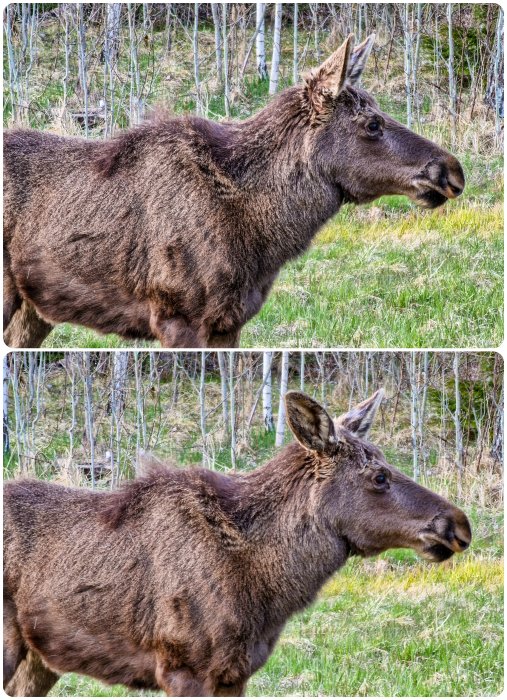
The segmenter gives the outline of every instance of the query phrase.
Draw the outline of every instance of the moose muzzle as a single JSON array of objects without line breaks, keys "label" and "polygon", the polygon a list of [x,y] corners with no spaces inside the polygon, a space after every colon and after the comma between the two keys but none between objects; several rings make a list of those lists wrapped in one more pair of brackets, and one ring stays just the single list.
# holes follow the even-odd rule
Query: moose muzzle
[{"label": "moose muzzle", "polygon": [[465,184],[465,179],[462,167],[458,160],[450,154],[447,153],[430,161],[421,173],[411,182],[416,189],[416,194],[415,198],[418,203],[427,208],[434,208],[443,204],[449,199],[453,199],[459,196],[463,191]]},{"label": "moose muzzle", "polygon": [[423,542],[422,554],[429,560],[439,562],[448,559],[455,553],[459,553],[464,551],[469,547],[472,537],[470,524],[467,517],[460,509],[453,507],[450,512],[437,516],[421,534],[421,538]]}]

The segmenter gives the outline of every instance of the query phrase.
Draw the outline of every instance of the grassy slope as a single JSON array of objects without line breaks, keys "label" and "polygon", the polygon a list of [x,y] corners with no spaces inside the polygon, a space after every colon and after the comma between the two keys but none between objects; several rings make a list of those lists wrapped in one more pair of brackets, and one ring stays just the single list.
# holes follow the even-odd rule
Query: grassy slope
[{"label": "grassy slope", "polygon": [[[330,580],[313,606],[289,622],[270,660],[250,681],[246,694],[251,696],[316,695],[339,696],[463,696],[498,695],[503,687],[503,571],[501,517],[476,511],[473,515],[475,540],[470,552],[440,566],[421,562],[413,553],[402,550],[390,552],[377,559],[363,561],[351,559],[342,571]],[[110,688],[84,677],[68,673],[53,690],[53,695],[107,696],[140,695],[121,686]]]},{"label": "grassy slope", "polygon": [[[435,211],[420,211],[401,197],[387,197],[366,208],[346,207],[323,228],[309,252],[283,269],[266,304],[257,317],[244,327],[242,347],[497,347],[503,338],[502,302],[503,296],[503,246],[502,163],[500,158],[489,162],[465,159],[469,185],[463,198]],[[47,347],[120,347],[129,344],[114,335],[100,336],[89,330],[64,324],[56,329],[46,341]]]}]

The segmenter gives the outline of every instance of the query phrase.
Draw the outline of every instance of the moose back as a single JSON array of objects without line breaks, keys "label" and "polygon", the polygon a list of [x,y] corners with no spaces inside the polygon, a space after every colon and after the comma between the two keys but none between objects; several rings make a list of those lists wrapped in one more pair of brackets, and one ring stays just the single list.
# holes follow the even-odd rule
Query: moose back
[{"label": "moose back", "polygon": [[39,481],[16,480],[5,485],[4,598],[4,682],[8,693],[16,696],[45,695],[64,672],[84,673],[108,683],[122,683],[134,688],[160,689],[173,696],[235,696],[243,694],[248,678],[266,662],[289,616],[312,602],[323,583],[353,555],[370,556],[393,547],[410,547],[432,561],[442,561],[467,548],[472,537],[469,522],[462,511],[389,465],[379,449],[365,439],[382,396],[381,390],[335,421],[314,399],[295,391],[286,395],[287,419],[296,439],[269,462],[251,473],[225,475],[201,469],[176,470],[154,460],[147,467],[147,474],[115,493],[66,488]]},{"label": "moose back", "polygon": [[222,124],[195,117],[172,118],[159,116],[106,142],[64,137],[31,130],[7,131],[4,141],[4,340],[12,347],[38,346],[56,323],[69,322],[131,338],[159,340],[164,347],[233,347],[238,345],[242,326],[259,311],[282,265],[307,249],[319,228],[346,202],[364,203],[386,194],[404,194],[425,207],[435,207],[460,194],[465,183],[462,168],[455,158],[435,144],[410,131],[381,111],[370,95],[357,85],[373,42],[372,36],[352,51],[352,36],[301,84],[287,89],[256,115],[243,122]]}]

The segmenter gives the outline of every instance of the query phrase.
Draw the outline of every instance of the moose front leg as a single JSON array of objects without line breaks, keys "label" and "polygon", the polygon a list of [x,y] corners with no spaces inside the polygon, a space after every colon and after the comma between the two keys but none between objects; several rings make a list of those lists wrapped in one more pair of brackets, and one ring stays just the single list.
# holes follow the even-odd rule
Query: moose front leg
[{"label": "moose front leg", "polygon": [[26,656],[21,662],[12,678],[5,688],[6,694],[13,697],[45,697],[51,689],[59,680],[59,675],[47,668],[38,654],[32,650],[29,650]]},{"label": "moose front leg", "polygon": [[228,333],[211,333],[208,337],[205,346],[211,348],[224,348],[222,349],[239,348],[241,329],[239,329]]},{"label": "moose front leg", "polygon": [[210,695],[205,684],[197,678],[190,668],[186,667],[181,667],[177,669],[171,668],[165,660],[159,660],[156,669],[156,681],[165,694],[171,697],[205,697]]},{"label": "moose front leg", "polygon": [[10,348],[35,348],[40,347],[42,343],[52,330],[53,326],[49,323],[40,317],[35,309],[31,304],[24,300],[21,305],[14,313],[7,326],[4,330],[3,340]]},{"label": "moose front leg", "polygon": [[200,337],[186,318],[180,314],[171,315],[163,308],[152,306],[150,320],[150,327],[152,332],[164,348],[198,348],[203,347]]}]

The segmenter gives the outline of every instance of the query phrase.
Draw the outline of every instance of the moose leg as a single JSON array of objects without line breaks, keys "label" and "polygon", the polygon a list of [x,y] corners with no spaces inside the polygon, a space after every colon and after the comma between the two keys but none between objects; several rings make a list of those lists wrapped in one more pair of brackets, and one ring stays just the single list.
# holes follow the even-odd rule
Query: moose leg
[{"label": "moose leg", "polygon": [[168,696],[175,697],[205,697],[210,695],[206,691],[205,686],[192,672],[188,667],[182,667],[176,670],[167,668],[167,664],[163,661],[159,661],[156,670],[156,679],[159,686]]},{"label": "moose leg", "polygon": [[38,314],[33,306],[24,300],[21,305],[16,311],[4,331],[4,341],[9,347],[16,348],[34,348],[39,347],[53,328],[51,324],[42,319]]},{"label": "moose leg", "polygon": [[178,315],[168,316],[166,312],[162,309],[152,307],[150,321],[150,326],[153,333],[164,348],[195,348],[201,346],[198,336],[185,317]]},{"label": "moose leg", "polygon": [[208,337],[205,347],[214,348],[238,348],[241,334],[241,329],[228,333],[213,333]]},{"label": "moose leg", "polygon": [[15,605],[11,598],[4,596],[3,605],[3,684],[4,690],[10,681],[21,663],[25,657],[27,652],[17,621],[17,610]]},{"label": "moose leg", "polygon": [[14,697],[45,697],[59,679],[59,675],[55,673],[46,667],[37,653],[30,649],[25,658],[20,664],[15,674],[5,688],[7,695]]},{"label": "moose leg", "polygon": [[218,685],[213,695],[216,697],[239,697],[243,696],[245,692],[246,682],[237,682],[239,683],[228,685]]}]

